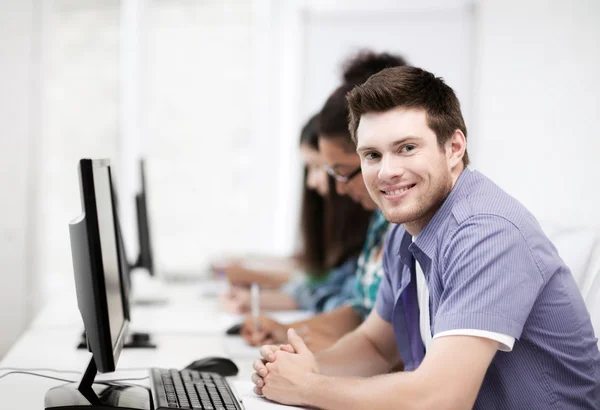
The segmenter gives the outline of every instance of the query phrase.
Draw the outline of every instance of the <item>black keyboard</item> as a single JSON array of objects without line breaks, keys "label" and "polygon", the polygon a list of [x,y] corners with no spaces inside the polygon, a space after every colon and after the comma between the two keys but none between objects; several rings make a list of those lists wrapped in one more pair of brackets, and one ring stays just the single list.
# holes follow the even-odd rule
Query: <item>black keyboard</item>
[{"label": "black keyboard", "polygon": [[192,409],[221,410],[242,410],[225,378],[215,373],[201,372],[190,370],[160,369],[154,368],[150,370],[151,391],[155,410],[166,409]]}]

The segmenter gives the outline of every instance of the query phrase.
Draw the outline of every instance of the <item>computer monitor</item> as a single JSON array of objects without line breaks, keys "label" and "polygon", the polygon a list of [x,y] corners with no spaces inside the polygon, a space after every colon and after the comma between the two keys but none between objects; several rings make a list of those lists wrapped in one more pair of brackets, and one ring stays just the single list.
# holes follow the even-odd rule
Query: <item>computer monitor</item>
[{"label": "computer monitor", "polygon": [[124,400],[133,400],[144,405],[136,408],[150,408],[150,397],[147,389],[133,386],[111,386],[92,383],[97,373],[111,372],[115,370],[125,339],[128,333],[129,316],[124,309],[122,274],[122,264],[119,259],[119,244],[113,209],[113,198],[111,188],[111,174],[108,160],[81,159],[79,165],[80,189],[82,204],[82,214],[69,224],[72,256],[78,306],[82,317],[88,340],[88,347],[93,355],[78,385],[61,386],[48,391],[45,398],[46,409],[61,408],[97,408],[116,407]]},{"label": "computer monitor", "polygon": [[[131,267],[128,262],[120,222],[118,208],[118,196],[115,187],[114,175],[108,166],[111,175],[111,184],[110,184],[112,199],[112,210],[114,218],[114,227],[116,235],[117,250],[120,269],[121,285],[121,293],[123,305],[123,314],[128,321],[131,321],[130,300],[131,279],[129,275]],[[123,348],[154,348],[157,346],[152,342],[150,334],[143,332],[130,332],[129,336],[123,344]],[[78,349],[85,349],[89,347],[85,330],[77,346]]]},{"label": "computer monitor", "polygon": [[[131,321],[130,293],[131,285],[130,271],[131,267],[128,261],[123,237],[121,227],[119,215],[118,197],[115,186],[114,175],[111,171],[111,188],[114,220],[117,242],[117,249],[120,267],[121,277],[121,285],[124,314],[127,320]],[[154,348],[157,346],[153,343],[149,333],[141,332],[129,332],[129,336],[124,343],[123,348]]]},{"label": "computer monitor", "polygon": [[88,337],[89,347],[94,357],[98,371],[104,372],[114,371],[125,337],[129,321],[125,316],[122,294],[121,275],[111,189],[111,176],[108,160],[99,160],[81,159],[79,166],[80,183],[83,214],[69,225],[78,304]]},{"label": "computer monitor", "polygon": [[154,276],[156,272],[154,266],[149,217],[147,202],[147,190],[145,168],[145,161],[141,158],[139,162],[141,183],[140,192],[136,195],[135,199],[137,215],[137,221],[139,248],[139,255],[133,267],[137,268],[138,267],[147,269],[150,275]]}]

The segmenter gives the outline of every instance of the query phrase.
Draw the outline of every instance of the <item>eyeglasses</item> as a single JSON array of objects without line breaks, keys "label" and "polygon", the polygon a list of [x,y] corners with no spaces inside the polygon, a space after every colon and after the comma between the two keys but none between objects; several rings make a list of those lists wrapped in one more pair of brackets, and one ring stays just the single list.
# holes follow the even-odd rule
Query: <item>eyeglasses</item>
[{"label": "eyeglasses", "polygon": [[337,181],[346,184],[353,178],[360,173],[361,173],[361,169],[360,167],[350,173],[346,175],[341,175],[337,173],[336,172],[333,168],[329,167],[326,166],[325,169],[327,173]]}]

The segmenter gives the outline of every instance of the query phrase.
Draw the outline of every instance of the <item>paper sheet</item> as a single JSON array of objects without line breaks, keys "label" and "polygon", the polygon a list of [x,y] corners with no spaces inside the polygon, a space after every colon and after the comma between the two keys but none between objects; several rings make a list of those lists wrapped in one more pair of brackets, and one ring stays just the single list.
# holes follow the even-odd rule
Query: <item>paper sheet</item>
[{"label": "paper sheet", "polygon": [[225,338],[224,346],[225,350],[228,357],[233,358],[246,358],[255,359],[260,357],[259,347],[251,346],[246,343],[244,339],[240,336],[229,336]]},{"label": "paper sheet", "polygon": [[284,410],[305,409],[307,408],[279,404],[259,396],[254,393],[253,390],[254,384],[249,381],[237,381],[230,383],[232,384],[237,396],[242,402],[245,410],[277,410],[275,409]]},{"label": "paper sheet", "polygon": [[230,289],[229,283],[225,280],[212,280],[210,281],[206,281],[195,285],[197,288],[199,297],[218,297],[222,294],[226,292]]}]

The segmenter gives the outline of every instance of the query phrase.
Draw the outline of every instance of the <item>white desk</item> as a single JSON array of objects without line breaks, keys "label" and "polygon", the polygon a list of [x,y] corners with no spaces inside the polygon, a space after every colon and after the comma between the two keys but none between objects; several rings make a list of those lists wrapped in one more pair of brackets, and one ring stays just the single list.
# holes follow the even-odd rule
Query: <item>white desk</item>
[{"label": "white desk", "polygon": [[[257,358],[257,349],[246,346],[238,339],[225,335],[224,330],[241,319],[237,316],[225,314],[219,311],[217,298],[199,297],[190,284],[169,286],[170,303],[159,306],[133,306],[130,331],[147,331],[152,333],[157,349],[123,349],[117,367],[118,371],[99,377],[107,379],[146,377],[148,371],[124,369],[157,367],[168,368],[183,368],[194,360],[207,356],[219,356],[230,357],[238,366],[241,372],[230,381],[250,380],[252,372],[252,361]],[[47,305],[25,333],[15,343],[0,363],[0,368],[12,367],[29,369],[38,368],[48,368],[60,370],[73,370],[79,372],[71,374],[47,372],[36,372],[71,380],[79,380],[91,356],[88,351],[75,349],[83,327],[74,296],[67,294]],[[0,379],[0,396],[4,409],[43,409],[44,396],[47,390],[64,382],[27,375],[15,374]],[[274,315],[285,321],[297,320],[307,316],[308,312],[293,312]],[[271,408],[273,404],[254,401],[245,403],[248,410]],[[148,384],[144,381],[132,381],[137,384]]]},{"label": "white desk", "polygon": [[[166,303],[150,304],[131,304],[131,315],[130,332],[139,332],[217,336],[223,335],[228,328],[244,320],[244,316],[225,313],[220,310],[217,295],[207,295],[205,291],[207,287],[215,288],[214,281],[205,281],[193,284],[174,284],[164,285]],[[83,323],[77,307],[76,297],[74,290],[63,293],[60,298],[49,303],[36,318],[32,323],[30,327],[34,329],[83,329]],[[306,311],[283,311],[281,312],[263,312],[282,323],[288,323],[309,317],[311,313]]]}]

